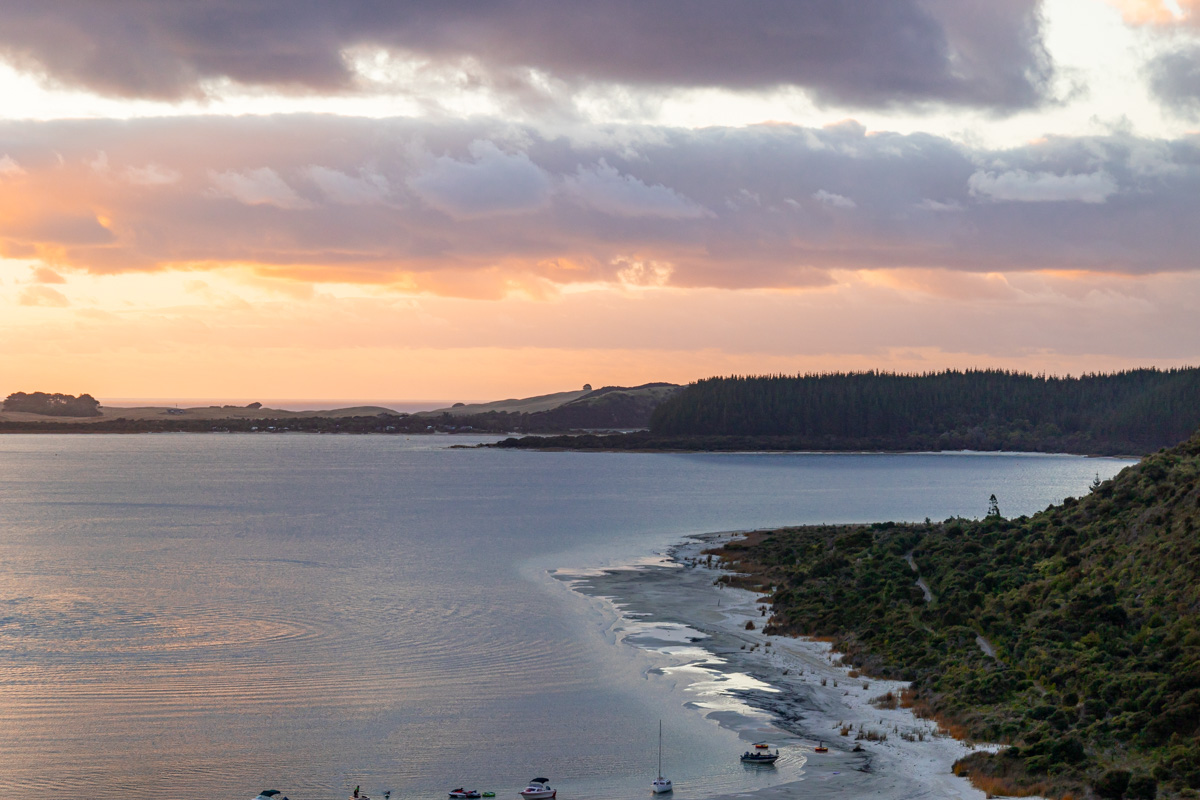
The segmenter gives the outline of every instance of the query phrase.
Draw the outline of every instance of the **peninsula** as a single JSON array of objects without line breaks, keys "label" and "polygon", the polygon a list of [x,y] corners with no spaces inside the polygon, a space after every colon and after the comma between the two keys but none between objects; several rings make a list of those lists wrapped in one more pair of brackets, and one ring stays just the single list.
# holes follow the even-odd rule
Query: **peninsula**
[{"label": "peninsula", "polygon": [[73,395],[17,392],[9,395],[0,409],[0,433],[100,433],[209,432],[280,433],[290,432],[383,434],[555,432],[591,430],[623,430],[645,428],[656,406],[681,388],[670,383],[652,383],[634,387],[609,386],[593,390],[589,384],[576,391],[468,405],[460,402],[449,407],[410,414],[379,406],[358,406],[327,410],[299,411],[265,408],[260,402],[246,405],[105,407],[89,395]]},{"label": "peninsula", "polygon": [[917,375],[871,372],[808,375],[708,378],[683,387],[667,383],[580,389],[525,398],[452,406],[409,414],[376,405],[302,412],[247,406],[109,408],[86,396],[12,393],[0,411],[0,433],[283,432],[389,434],[465,433],[514,435],[491,445],[497,448],[646,451],[1011,451],[1068,453],[1088,455],[1140,455],[1173,445],[1200,427],[1200,367],[1165,370],[1145,369],[1077,377],[1056,377],[998,370],[947,371]]},{"label": "peninsula", "polygon": [[1086,498],[1070,499],[1027,518],[1004,519],[997,503],[983,520],[950,519],[939,523],[799,527],[756,533],[711,551],[736,573],[723,580],[770,594],[769,633],[830,638],[846,662],[868,675],[912,681],[912,690],[893,700],[935,719],[958,737],[1012,745],[997,754],[978,752],[956,765],[994,795],[1082,796],[1087,790],[1102,798],[1194,797],[1200,785],[1200,548],[1200,437],[1199,433],[1178,446],[1155,453],[1106,482],[1095,482]]},{"label": "peninsula", "polygon": [[664,400],[651,414],[648,430],[617,434],[511,438],[495,446],[527,449],[731,451],[938,451],[961,450],[1050,452],[1103,455],[1144,454],[1179,442],[1200,426],[1200,368],[1164,370],[1142,369],[1077,377],[1056,377],[998,370],[947,371],[915,375],[880,372],[838,373],[793,376],[722,377],[699,380]]}]

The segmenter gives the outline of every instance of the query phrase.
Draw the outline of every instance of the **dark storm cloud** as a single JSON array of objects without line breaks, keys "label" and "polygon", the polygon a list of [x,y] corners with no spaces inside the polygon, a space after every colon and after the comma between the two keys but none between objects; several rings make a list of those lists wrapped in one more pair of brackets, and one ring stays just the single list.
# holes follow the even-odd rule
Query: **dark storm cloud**
[{"label": "dark storm cloud", "polygon": [[934,268],[967,272],[1073,270],[1134,274],[1196,271],[1200,240],[1200,150],[1195,139],[1164,141],[1121,136],[1052,139],[1004,151],[973,150],[933,135],[870,134],[853,121],[821,130],[781,125],[691,131],[635,128],[591,129],[578,141],[497,122],[382,121],[312,116],[0,124],[0,157],[8,166],[0,176],[0,248],[10,254],[100,272],[230,263],[268,265],[300,278],[386,282],[407,274],[536,274],[552,282],[615,281],[740,288],[820,285],[836,269]]},{"label": "dark storm cloud", "polygon": [[819,100],[865,106],[939,102],[1008,109],[1027,107],[1040,101],[1051,68],[1041,42],[1037,0],[715,0],[594,0],[584,4],[546,0],[481,0],[475,3],[385,0],[191,0],[187,2],[151,2],[147,0],[3,0],[0,4],[0,49],[9,61],[56,81],[119,96],[173,98],[199,93],[201,80],[227,78],[245,84],[313,91],[352,91],[356,77],[342,55],[350,48],[373,47],[428,58],[439,64],[471,64],[478,80],[519,91],[531,68],[574,86],[595,82],[667,87],[714,87],[760,89],[789,85],[811,88]]}]

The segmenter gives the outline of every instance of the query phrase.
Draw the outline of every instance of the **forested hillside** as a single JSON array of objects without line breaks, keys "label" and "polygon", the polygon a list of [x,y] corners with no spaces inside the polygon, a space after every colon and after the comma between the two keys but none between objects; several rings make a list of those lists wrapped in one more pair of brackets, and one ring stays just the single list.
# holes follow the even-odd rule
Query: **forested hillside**
[{"label": "forested hillside", "polygon": [[692,437],[737,437],[762,440],[758,446],[771,447],[772,439],[780,449],[959,449],[1057,451],[1087,453],[1145,453],[1179,442],[1200,426],[1200,368],[1166,370],[1146,369],[1078,377],[1052,377],[993,370],[904,375],[883,372],[841,373],[801,376],[709,378],[690,385],[659,405],[651,418],[650,432],[658,440]]},{"label": "forested hillside", "polygon": [[[905,700],[971,738],[1015,744],[1000,755],[976,754],[960,766],[996,794],[1012,794],[1019,788],[1060,797],[1068,793],[1117,798],[1196,797],[1200,787],[1200,437],[1150,456],[1079,499],[1071,499],[1028,518],[1008,520],[996,513],[977,521],[956,519],[928,524],[807,527],[770,532],[718,552],[744,576],[741,583],[773,591],[772,633],[832,636],[848,661],[873,674],[914,681],[914,693]],[[919,573],[932,598],[915,583]]]}]

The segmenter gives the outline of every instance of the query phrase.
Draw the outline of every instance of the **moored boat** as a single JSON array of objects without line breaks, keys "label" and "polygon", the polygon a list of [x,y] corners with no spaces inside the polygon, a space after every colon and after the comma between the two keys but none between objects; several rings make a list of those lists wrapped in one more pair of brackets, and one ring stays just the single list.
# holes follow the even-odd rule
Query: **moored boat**
[{"label": "moored boat", "polygon": [[549,786],[548,779],[544,778],[535,778],[531,780],[526,788],[520,792],[520,795],[527,800],[550,800],[556,797],[556,791]]},{"label": "moored boat", "polygon": [[743,763],[766,764],[773,764],[779,759],[779,753],[777,749],[774,753],[766,752],[756,752],[746,751],[740,758]]},{"label": "moored boat", "polygon": [[449,792],[449,797],[455,800],[475,800],[482,797],[482,794],[477,790],[466,790],[460,787],[460,788]]},{"label": "moored boat", "polygon": [[287,800],[289,799],[281,794],[283,793],[278,790],[269,789],[261,791],[259,795],[253,800]]},{"label": "moored boat", "polygon": [[657,794],[671,792],[673,791],[673,786],[670,779],[663,777],[662,772],[662,723],[660,719],[659,729],[658,768],[657,778],[652,783],[652,793]]}]

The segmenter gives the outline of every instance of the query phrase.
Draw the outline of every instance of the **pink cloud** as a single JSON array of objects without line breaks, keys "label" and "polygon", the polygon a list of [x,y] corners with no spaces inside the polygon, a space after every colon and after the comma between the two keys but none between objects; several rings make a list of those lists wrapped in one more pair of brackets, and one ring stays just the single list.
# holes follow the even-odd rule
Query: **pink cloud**
[{"label": "pink cloud", "polygon": [[40,266],[33,269],[33,279],[36,283],[43,284],[66,284],[66,279],[56,271],[46,266]]},{"label": "pink cloud", "polygon": [[21,293],[18,299],[20,305],[27,306],[61,308],[69,306],[71,302],[61,293],[44,285],[36,285],[25,288]]},{"label": "pink cloud", "polygon": [[[970,272],[1071,270],[1133,274],[1195,270],[1200,232],[1190,221],[1200,212],[1200,148],[1192,137],[1168,143],[1126,136],[1052,139],[1004,151],[977,151],[930,135],[867,134],[851,123],[822,129],[776,126],[731,129],[626,131],[619,143],[574,142],[499,123],[296,117],[10,123],[0,130],[0,150],[21,165],[20,187],[0,185],[0,252],[97,273],[174,268],[200,270],[236,263],[302,281],[391,284],[474,295],[469,275],[485,286],[545,287],[595,282],[621,284],[630,263],[671,265],[653,277],[672,286],[739,288],[823,286],[835,270],[920,268]],[[101,174],[85,165],[103,151],[109,167]]]}]

